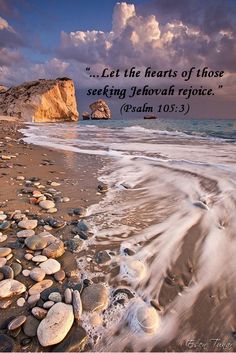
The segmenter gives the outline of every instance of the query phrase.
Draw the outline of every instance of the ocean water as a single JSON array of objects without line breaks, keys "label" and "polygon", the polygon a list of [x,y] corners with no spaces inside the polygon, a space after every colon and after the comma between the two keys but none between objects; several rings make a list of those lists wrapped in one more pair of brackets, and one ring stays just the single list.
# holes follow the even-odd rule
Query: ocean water
[{"label": "ocean water", "polygon": [[[143,351],[180,349],[187,350],[186,340],[202,338],[207,339],[218,337],[225,339],[234,326],[232,313],[235,306],[236,246],[236,120],[154,120],[120,121],[115,119],[110,121],[84,121],[77,124],[31,124],[24,131],[26,141],[31,143],[79,153],[99,155],[106,158],[106,165],[99,173],[99,179],[109,185],[109,190],[100,203],[93,205],[88,209],[87,220],[94,234],[87,244],[88,253],[98,245],[101,249],[112,250],[113,254],[110,265],[103,267],[94,266],[91,274],[91,265],[86,259],[77,263],[81,271],[91,278],[95,275],[103,277],[112,295],[114,289],[124,286],[132,291],[134,298],[118,305],[113,305],[102,315],[103,325],[97,327],[91,324],[89,315],[84,314],[83,322],[94,344],[94,350],[109,351]],[[151,333],[143,330],[139,324],[136,312],[140,306],[150,307],[150,300],[158,301],[162,308],[159,312],[160,323]],[[196,320],[196,315],[202,309],[205,320]],[[127,255],[127,249],[133,250],[131,255]]]}]

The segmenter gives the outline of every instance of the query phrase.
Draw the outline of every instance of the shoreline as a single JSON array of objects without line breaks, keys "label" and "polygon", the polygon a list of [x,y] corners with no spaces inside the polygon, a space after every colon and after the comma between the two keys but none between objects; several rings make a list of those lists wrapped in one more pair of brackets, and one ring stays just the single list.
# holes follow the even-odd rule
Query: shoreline
[{"label": "shoreline", "polygon": [[[42,351],[54,349],[56,345],[44,347],[40,346],[36,336],[30,337],[24,333],[25,322],[15,330],[9,330],[9,323],[15,317],[27,316],[27,321],[33,320],[35,326],[35,317],[32,312],[32,305],[28,303],[29,299],[28,291],[34,284],[39,283],[22,274],[24,270],[29,271],[41,264],[25,259],[26,252],[33,255],[37,254],[41,255],[42,251],[32,251],[24,245],[25,238],[17,238],[16,234],[21,230],[17,224],[20,219],[14,219],[16,212],[21,212],[26,218],[38,220],[38,224],[34,231],[37,236],[42,232],[48,232],[64,243],[65,251],[61,257],[54,259],[61,264],[61,275],[64,279],[57,281],[54,275],[46,275],[45,279],[52,280],[53,284],[49,287],[49,291],[59,291],[64,300],[64,292],[67,287],[80,287],[84,279],[80,278],[76,260],[78,256],[79,249],[83,240],[79,239],[77,243],[72,239],[76,236],[72,233],[75,222],[84,218],[72,213],[72,210],[81,209],[81,216],[90,205],[98,203],[102,198],[102,194],[97,193],[98,179],[97,181],[98,172],[103,166],[103,161],[100,157],[76,154],[72,152],[57,151],[52,149],[25,143],[22,139],[22,134],[18,131],[23,127],[20,123],[2,120],[0,124],[0,175],[1,183],[0,208],[2,220],[0,226],[5,222],[9,223],[7,229],[1,230],[1,239],[0,248],[11,248],[9,259],[4,266],[5,270],[17,263],[20,273],[7,275],[1,268],[0,275],[2,280],[13,278],[26,286],[26,290],[20,295],[13,296],[6,299],[0,298],[0,304],[2,313],[0,321],[0,352],[7,348],[10,351]],[[55,204],[57,211],[51,214],[44,210],[37,204],[37,198],[31,196],[34,191],[44,194],[49,193],[50,189],[56,190],[51,199]],[[77,339],[76,350],[80,350],[88,340],[84,330],[80,328],[76,334]],[[60,228],[49,226],[48,219],[59,221],[59,224],[66,223],[66,225]],[[39,308],[39,312],[45,310],[43,306],[45,302],[41,299],[33,305]],[[62,340],[64,350],[69,349],[66,345],[69,338]],[[80,324],[77,319],[69,332],[73,332],[74,328]],[[22,298],[23,306],[19,306],[18,298]],[[77,254],[73,255],[73,249],[77,247]],[[0,257],[5,258],[4,254]]]}]

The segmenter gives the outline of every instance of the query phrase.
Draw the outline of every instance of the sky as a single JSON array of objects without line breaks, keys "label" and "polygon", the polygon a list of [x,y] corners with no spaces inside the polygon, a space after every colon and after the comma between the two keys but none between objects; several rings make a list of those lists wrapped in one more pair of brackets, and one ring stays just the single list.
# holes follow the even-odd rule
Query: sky
[{"label": "sky", "polygon": [[[149,66],[154,70],[167,70],[171,68],[180,72],[193,66],[197,68],[207,67],[211,70],[224,70],[224,76],[220,79],[199,78],[193,77],[189,85],[196,87],[202,86],[216,90],[213,97],[193,97],[190,102],[192,118],[236,118],[236,0],[135,0],[118,3],[112,0],[39,0],[0,0],[0,83],[9,87],[30,80],[42,78],[54,78],[67,76],[73,79],[75,84],[79,111],[87,110],[91,99],[86,94],[88,88],[99,88],[105,85],[121,87],[142,86],[147,84],[154,88],[164,88],[174,83],[176,87],[185,87],[186,83],[179,76],[175,79],[160,79],[156,80],[138,79],[119,79],[90,78],[85,68],[89,66],[92,73],[100,74],[104,67],[123,70],[133,66],[142,70]],[[158,104],[187,103],[183,98],[171,97],[146,98],[139,97],[130,103],[137,106],[146,101],[152,105]],[[122,102],[112,97],[108,102],[117,116]],[[220,83],[223,89],[216,89]],[[93,101],[101,97],[94,96]],[[181,117],[177,113],[173,117]]]}]

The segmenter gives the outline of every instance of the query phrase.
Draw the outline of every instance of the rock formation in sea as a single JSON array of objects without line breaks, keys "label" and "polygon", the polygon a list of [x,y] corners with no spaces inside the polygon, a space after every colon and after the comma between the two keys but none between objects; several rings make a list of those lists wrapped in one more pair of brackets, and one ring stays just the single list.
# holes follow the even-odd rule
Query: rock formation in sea
[{"label": "rock formation in sea", "polygon": [[111,117],[111,112],[107,104],[104,100],[100,99],[95,102],[91,104],[89,106],[92,112],[91,113],[91,119],[97,120],[98,119],[110,119]]},{"label": "rock formation in sea", "polygon": [[145,118],[143,119],[157,119],[157,116],[153,115],[148,115],[143,117]]},{"label": "rock formation in sea", "polygon": [[41,79],[34,81],[26,82],[18,86],[12,87],[6,91],[0,92],[0,115],[16,116],[26,121],[41,122],[75,121],[77,121],[79,116],[77,109],[74,84],[72,80],[68,78],[57,78],[59,79],[51,80]]},{"label": "rock formation in sea", "polygon": [[82,115],[83,120],[89,120],[90,118],[90,114],[87,112],[83,112]]}]

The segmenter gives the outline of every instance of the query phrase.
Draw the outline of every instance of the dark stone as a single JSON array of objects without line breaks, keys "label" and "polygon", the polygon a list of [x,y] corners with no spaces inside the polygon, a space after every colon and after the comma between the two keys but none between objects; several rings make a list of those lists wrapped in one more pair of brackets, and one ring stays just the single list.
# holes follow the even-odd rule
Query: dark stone
[{"label": "dark stone", "polygon": [[14,351],[14,340],[8,336],[4,334],[0,334],[0,352],[10,352]]},{"label": "dark stone", "polygon": [[15,242],[11,243],[10,246],[12,249],[19,249],[24,247],[24,243],[25,239],[24,238],[20,238]]},{"label": "dark stone", "polygon": [[14,273],[14,277],[15,277],[20,274],[22,270],[22,266],[18,263],[13,263],[12,262],[11,267]]},{"label": "dark stone", "polygon": [[111,257],[105,249],[104,251],[100,251],[96,253],[95,257],[95,261],[99,264],[104,264],[110,261],[111,259]]},{"label": "dark stone", "polygon": [[68,334],[63,341],[54,347],[52,351],[55,352],[79,352],[83,350],[86,343],[87,343],[88,337],[85,330],[80,326],[73,326],[71,330],[70,330]]},{"label": "dark stone", "polygon": [[108,185],[107,185],[103,183],[99,183],[98,187],[97,188],[100,193],[106,193],[108,190]]},{"label": "dark stone", "polygon": [[66,241],[65,242],[66,247],[67,245],[68,250],[70,250],[72,252],[77,250],[81,245],[81,240],[79,239],[71,239]]},{"label": "dark stone", "polygon": [[14,273],[13,269],[9,266],[6,265],[0,268],[0,273],[2,273],[4,277],[4,279],[13,279],[14,277]]},{"label": "dark stone", "polygon": [[125,248],[124,251],[124,253],[130,256],[134,255],[136,253],[134,251],[128,248]]},{"label": "dark stone", "polygon": [[77,290],[81,293],[83,289],[84,285],[83,287],[83,283],[80,283],[76,284],[73,288],[73,290]]},{"label": "dark stone", "polygon": [[134,294],[127,288],[120,288],[116,289],[113,293],[113,297],[114,297],[119,294],[121,293],[122,294],[126,294],[128,297],[130,299],[134,297]]},{"label": "dark stone", "polygon": [[32,339],[30,338],[23,338],[20,343],[21,343],[21,346],[25,348],[32,342]]},{"label": "dark stone", "polygon": [[[43,300],[46,301],[48,300],[48,296],[53,292],[57,292],[60,293],[59,289],[54,287],[50,287],[52,288],[49,288],[43,291],[40,295]],[[38,306],[38,303],[37,304]]]},{"label": "dark stone", "polygon": [[37,177],[32,177],[28,179],[30,180],[28,181],[34,182],[38,182],[40,179]]},{"label": "dark stone", "polygon": [[46,223],[49,225],[53,228],[63,228],[66,224],[66,222],[64,221],[60,221],[53,219],[48,219],[47,218]]},{"label": "dark stone", "polygon": [[4,222],[0,223],[0,230],[5,230],[9,228],[10,228],[11,224],[11,223],[7,221],[2,221]]},{"label": "dark stone", "polygon": [[[2,322],[1,322],[0,326],[0,330],[5,330],[7,329],[10,322],[15,319],[15,316],[12,316],[6,319]],[[1,349],[0,351],[1,353]]]},{"label": "dark stone", "polygon": [[87,287],[93,283],[88,279],[84,279],[83,282],[84,289],[86,287]]},{"label": "dark stone", "polygon": [[44,300],[40,298],[37,302],[37,306],[43,308],[44,302]]},{"label": "dark stone", "polygon": [[15,338],[19,335],[21,331],[21,327],[19,327],[14,330],[9,330],[8,333],[11,337]]},{"label": "dark stone", "polygon": [[35,317],[31,315],[29,316],[28,316],[23,326],[23,330],[26,336],[31,337],[33,337],[37,335],[37,329],[39,325],[40,321],[35,318]]}]

